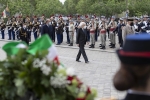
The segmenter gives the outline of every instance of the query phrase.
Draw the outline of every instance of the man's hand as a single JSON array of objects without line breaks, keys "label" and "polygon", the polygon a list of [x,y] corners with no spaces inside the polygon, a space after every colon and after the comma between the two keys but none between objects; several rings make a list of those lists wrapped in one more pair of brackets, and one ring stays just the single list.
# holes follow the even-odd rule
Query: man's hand
[{"label": "man's hand", "polygon": [[79,44],[77,44],[77,47],[79,47]]}]

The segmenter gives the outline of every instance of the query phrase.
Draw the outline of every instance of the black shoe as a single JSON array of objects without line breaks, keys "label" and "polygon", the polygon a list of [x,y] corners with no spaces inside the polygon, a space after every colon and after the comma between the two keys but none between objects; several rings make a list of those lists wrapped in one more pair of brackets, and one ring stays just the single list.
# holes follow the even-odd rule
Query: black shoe
[{"label": "black shoe", "polygon": [[106,49],[104,45],[103,48],[104,49]]},{"label": "black shoe", "polygon": [[113,45],[109,48],[115,48],[115,44],[111,44]]},{"label": "black shoe", "polygon": [[109,46],[112,46],[113,44],[111,42]]},{"label": "black shoe", "polygon": [[105,47],[103,46],[102,45],[100,49],[103,49]]},{"label": "black shoe", "polygon": [[94,48],[94,47],[93,43],[89,48]]},{"label": "black shoe", "polygon": [[7,39],[10,40],[12,39]]},{"label": "black shoe", "polygon": [[78,62],[82,62],[80,60],[76,60]]},{"label": "black shoe", "polygon": [[67,46],[73,46],[72,42],[70,45]]},{"label": "black shoe", "polygon": [[89,61],[85,61],[85,63],[89,63]]},{"label": "black shoe", "polygon": [[56,45],[60,45],[58,42]]},{"label": "black shoe", "polygon": [[101,47],[102,47],[102,45],[98,46]]}]

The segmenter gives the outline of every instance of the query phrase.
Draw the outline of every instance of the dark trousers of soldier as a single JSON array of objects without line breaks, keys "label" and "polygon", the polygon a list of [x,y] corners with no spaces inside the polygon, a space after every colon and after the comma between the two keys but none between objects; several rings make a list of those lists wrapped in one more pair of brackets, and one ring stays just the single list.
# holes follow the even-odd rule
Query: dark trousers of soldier
[{"label": "dark trousers of soldier", "polygon": [[89,42],[90,40],[90,31],[87,31],[87,38]]},{"label": "dark trousers of soldier", "polygon": [[34,32],[34,39],[36,40],[38,37],[37,32]]},{"label": "dark trousers of soldier", "polygon": [[123,34],[118,35],[118,38],[120,46],[121,48],[123,46],[123,42],[122,35]]},{"label": "dark trousers of soldier", "polygon": [[109,29],[107,29],[108,37],[109,40]]},{"label": "dark trousers of soldier", "polygon": [[8,31],[9,40],[11,40],[11,32],[13,31],[9,30]]},{"label": "dark trousers of soldier", "polygon": [[79,60],[81,56],[81,53],[85,61],[89,61],[88,60],[84,47],[84,45],[79,45],[79,51],[77,55],[76,61],[80,61]]},{"label": "dark trousers of soldier", "polygon": [[56,32],[58,33],[56,33],[57,37],[57,44],[61,44],[61,33]]},{"label": "dark trousers of soldier", "polygon": [[31,31],[28,31],[29,41],[31,41]]},{"label": "dark trousers of soldier", "polygon": [[20,37],[23,42],[27,43],[28,46],[29,44],[29,39],[26,37],[22,36]]},{"label": "dark trousers of soldier", "polygon": [[2,37],[2,39],[6,39],[5,38],[4,30],[1,31]]},{"label": "dark trousers of soldier", "polygon": [[52,39],[55,43],[55,27],[53,27],[52,35]]},{"label": "dark trousers of soldier", "polygon": [[61,44],[63,41],[63,32],[59,35],[61,35]]},{"label": "dark trousers of soldier", "polygon": [[13,40],[15,40],[15,31],[12,31]]},{"label": "dark trousers of soldier", "polygon": [[67,43],[69,44],[70,43],[69,32],[70,31],[66,31],[67,39]]},{"label": "dark trousers of soldier", "polygon": [[95,41],[97,41],[98,36],[97,29],[95,31]]}]

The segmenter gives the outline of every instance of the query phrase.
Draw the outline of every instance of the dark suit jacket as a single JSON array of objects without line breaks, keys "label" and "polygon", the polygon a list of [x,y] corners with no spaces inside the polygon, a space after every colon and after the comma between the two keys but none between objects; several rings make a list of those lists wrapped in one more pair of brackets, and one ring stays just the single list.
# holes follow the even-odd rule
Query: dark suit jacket
[{"label": "dark suit jacket", "polygon": [[80,28],[77,30],[76,43],[77,44],[79,44],[79,46],[84,46],[86,44],[87,40],[87,35],[85,29],[83,32],[82,28]]},{"label": "dark suit jacket", "polygon": [[127,94],[126,98],[123,100],[150,100],[150,96],[148,95],[144,95],[140,94],[142,95],[138,94]]},{"label": "dark suit jacket", "polygon": [[50,37],[51,39],[52,35],[52,34],[49,27],[45,24],[42,29],[42,36],[44,34],[48,34]]}]

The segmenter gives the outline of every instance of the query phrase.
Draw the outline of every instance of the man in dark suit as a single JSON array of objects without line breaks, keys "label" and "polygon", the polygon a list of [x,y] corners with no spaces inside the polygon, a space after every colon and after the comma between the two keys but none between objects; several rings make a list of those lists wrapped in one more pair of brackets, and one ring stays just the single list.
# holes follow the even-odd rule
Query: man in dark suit
[{"label": "man in dark suit", "polygon": [[52,39],[52,34],[50,30],[50,23],[49,25],[50,21],[48,18],[46,21],[46,24],[43,26],[42,31],[42,36],[44,34],[48,34],[51,39]]},{"label": "man in dark suit", "polygon": [[82,62],[79,60],[82,53],[83,56],[85,61],[85,63],[89,63],[87,56],[85,51],[84,46],[86,44],[87,40],[87,35],[85,31],[86,22],[85,24],[85,22],[81,22],[79,26],[79,30],[78,28],[77,33],[76,43],[79,48],[79,50],[76,60],[78,62]]}]

